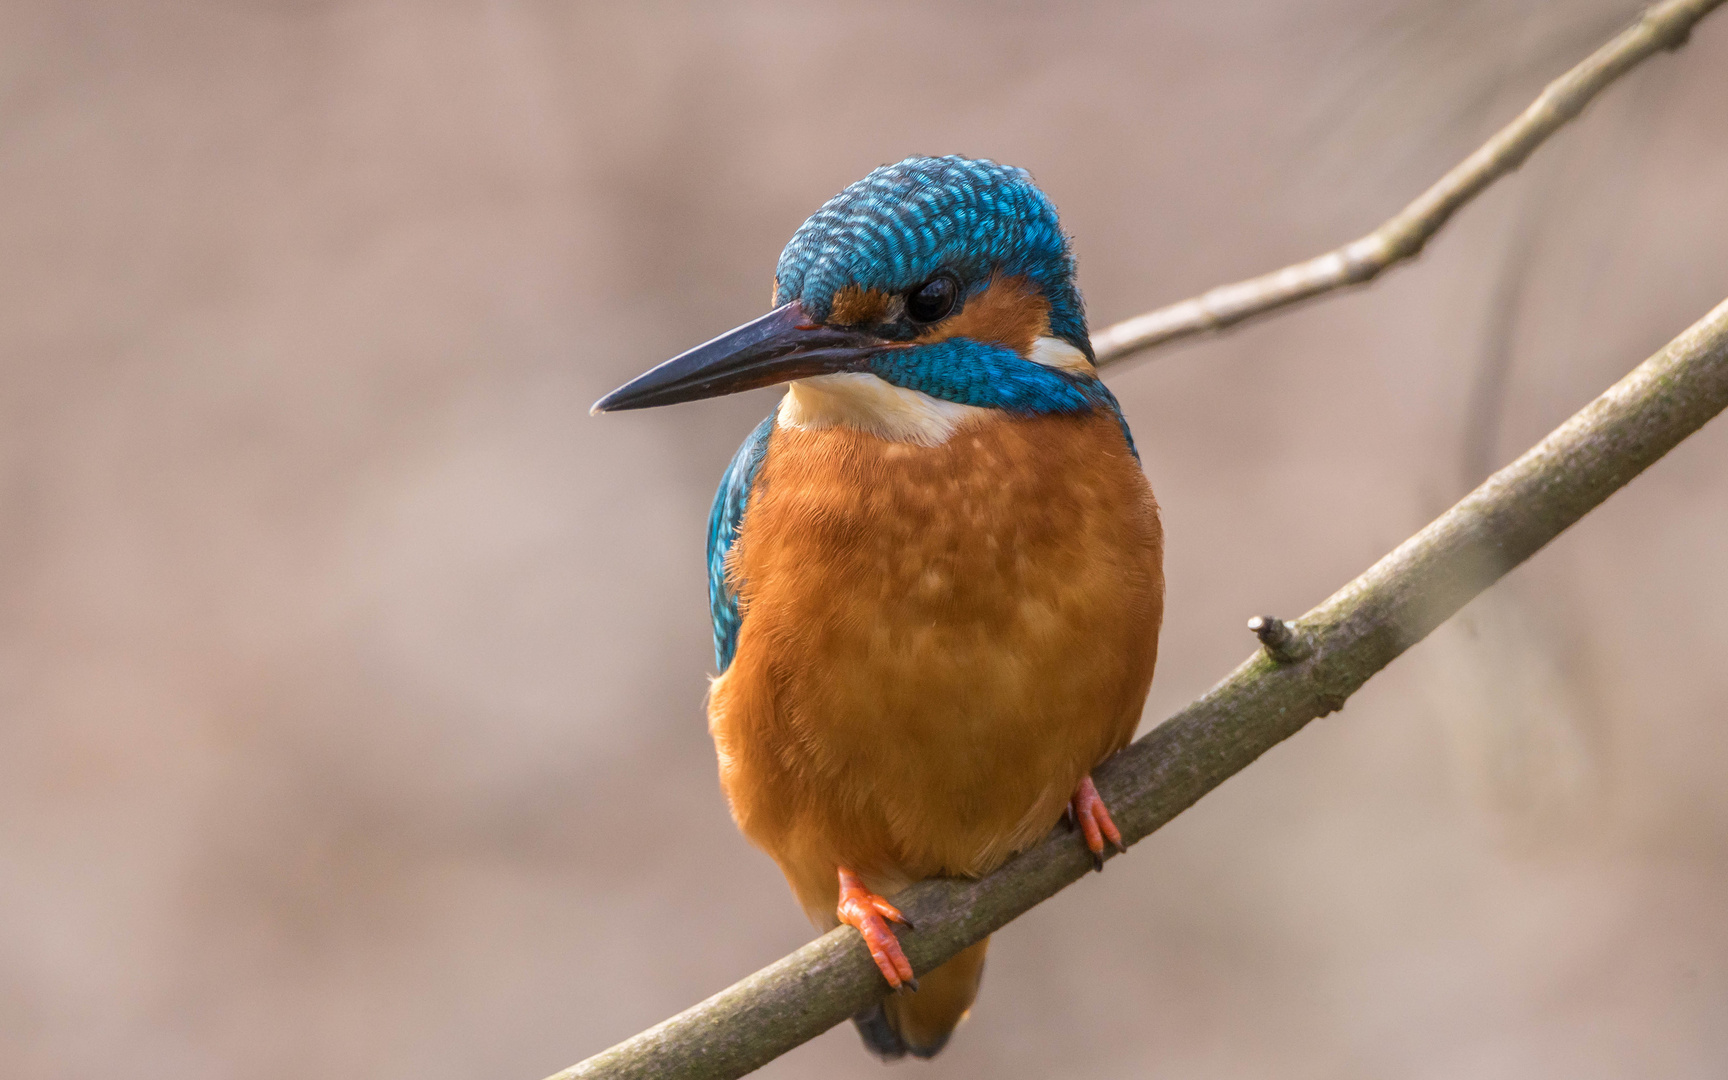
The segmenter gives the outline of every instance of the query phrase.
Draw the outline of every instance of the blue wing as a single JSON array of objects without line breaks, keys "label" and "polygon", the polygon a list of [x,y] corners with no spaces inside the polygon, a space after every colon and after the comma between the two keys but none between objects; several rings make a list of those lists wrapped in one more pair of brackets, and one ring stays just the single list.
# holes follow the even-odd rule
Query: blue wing
[{"label": "blue wing", "polygon": [[717,490],[710,516],[707,550],[710,600],[717,668],[723,674],[733,659],[742,618],[736,593],[726,578],[726,560],[735,540],[752,490],[756,475],[775,424],[775,416],[769,415],[746,439],[734,456]]}]

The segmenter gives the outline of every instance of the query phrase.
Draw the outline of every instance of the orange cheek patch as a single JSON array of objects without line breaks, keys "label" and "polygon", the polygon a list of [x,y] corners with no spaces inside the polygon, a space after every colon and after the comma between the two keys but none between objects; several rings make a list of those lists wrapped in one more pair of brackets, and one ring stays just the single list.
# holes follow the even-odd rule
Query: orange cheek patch
[{"label": "orange cheek patch", "polygon": [[1021,277],[993,278],[983,292],[970,298],[960,313],[920,335],[918,341],[926,344],[958,336],[1013,348],[1023,356],[1030,354],[1037,339],[1049,333],[1049,304],[1030,282]]},{"label": "orange cheek patch", "polygon": [[848,285],[836,292],[831,303],[831,309],[827,322],[834,325],[853,326],[869,326],[879,324],[886,319],[890,298],[887,294],[875,289],[865,289],[855,285]]}]

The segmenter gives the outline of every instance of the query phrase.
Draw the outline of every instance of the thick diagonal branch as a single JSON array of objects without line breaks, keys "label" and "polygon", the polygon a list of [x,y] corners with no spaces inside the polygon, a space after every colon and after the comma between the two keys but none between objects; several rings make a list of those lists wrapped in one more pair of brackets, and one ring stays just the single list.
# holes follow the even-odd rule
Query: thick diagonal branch
[{"label": "thick diagonal branch", "polygon": [[[1260,650],[1204,696],[1106,763],[1095,776],[1129,844],[1145,837],[1312,719],[1337,709],[1373,675],[1517,564],[1523,561],[1728,406],[1728,300],[1519,458],[1293,625],[1305,646],[1298,661],[1279,663]],[[743,1075],[842,1021],[872,1003],[886,988],[855,931],[842,927],[688,1010],[552,1078],[726,1079]],[[1085,875],[1093,863],[1072,833],[1059,829],[981,881],[924,881],[895,899],[918,927],[902,944],[917,970],[925,972]]]},{"label": "thick diagonal branch", "polygon": [[1322,255],[1252,279],[1216,287],[1205,294],[1116,323],[1094,335],[1092,342],[1099,366],[1116,362],[1140,351],[1188,337],[1210,333],[1324,293],[1371,280],[1388,267],[1416,256],[1456,211],[1505,174],[1516,169],[1549,136],[1580,113],[1599,92],[1654,53],[1683,45],[1694,25],[1724,0],[1667,0],[1648,9],[1637,22],[1555,81],[1519,116],[1397,214],[1366,236]]}]

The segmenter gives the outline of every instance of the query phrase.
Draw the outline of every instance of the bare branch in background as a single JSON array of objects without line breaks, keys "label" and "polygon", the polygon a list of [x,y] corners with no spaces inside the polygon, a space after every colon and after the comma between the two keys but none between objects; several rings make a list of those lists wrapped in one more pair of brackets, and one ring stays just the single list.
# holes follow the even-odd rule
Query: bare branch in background
[{"label": "bare branch in background", "polygon": [[[1299,621],[1261,617],[1252,627],[1265,645],[1213,689],[1114,757],[1093,774],[1128,844],[1138,842],[1311,720],[1338,709],[1365,681],[1728,406],[1728,300],[1520,457]],[[1601,90],[1650,55],[1682,44],[1694,24],[1724,0],[1667,0],[1551,85],[1528,109],[1404,210],[1366,237],[1326,255],[1114,325],[1093,338],[1100,366],[1159,344],[1212,331],[1373,277],[1418,252],[1456,210],[1522,161]],[[870,1006],[887,989],[856,932],[843,926],[682,1013],[550,1078],[658,1078],[717,1080],[744,1075]],[[982,880],[932,879],[894,897],[919,928],[901,939],[917,971],[928,971],[1085,875],[1094,863],[1069,830],[1062,826]]]},{"label": "bare branch in background", "polygon": [[1102,367],[1158,345],[1217,331],[1318,295],[1369,281],[1389,267],[1416,256],[1454,213],[1503,175],[1516,169],[1542,142],[1579,113],[1602,90],[1654,53],[1683,45],[1694,25],[1724,0],[1667,0],[1648,9],[1636,23],[1549,85],[1527,109],[1410,204],[1371,233],[1333,251],[1255,278],[1214,288],[1203,295],[1119,322],[1092,336],[1098,364]]}]

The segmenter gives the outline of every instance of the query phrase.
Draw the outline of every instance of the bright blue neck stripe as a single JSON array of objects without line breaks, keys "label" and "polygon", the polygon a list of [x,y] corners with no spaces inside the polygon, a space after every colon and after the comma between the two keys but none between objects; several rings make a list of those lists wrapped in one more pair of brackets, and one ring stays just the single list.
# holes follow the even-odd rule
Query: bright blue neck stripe
[{"label": "bright blue neck stripe", "polygon": [[1106,409],[1117,418],[1130,450],[1139,460],[1132,436],[1113,393],[1095,376],[1070,372],[1025,359],[1012,349],[967,338],[952,338],[929,345],[883,352],[870,359],[870,371],[887,382],[944,400],[1023,415],[1071,414]]}]

